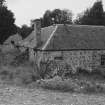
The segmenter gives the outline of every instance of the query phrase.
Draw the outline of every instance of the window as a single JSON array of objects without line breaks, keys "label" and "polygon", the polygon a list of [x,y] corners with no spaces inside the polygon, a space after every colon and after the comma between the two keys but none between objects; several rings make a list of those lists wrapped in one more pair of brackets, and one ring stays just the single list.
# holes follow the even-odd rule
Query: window
[{"label": "window", "polygon": [[54,60],[63,60],[63,53],[62,50],[59,54],[58,52],[54,58]]},{"label": "window", "polygon": [[105,65],[105,55],[101,55],[101,65]]},{"label": "window", "polygon": [[61,56],[57,56],[53,58],[56,60],[63,60],[63,57]]}]

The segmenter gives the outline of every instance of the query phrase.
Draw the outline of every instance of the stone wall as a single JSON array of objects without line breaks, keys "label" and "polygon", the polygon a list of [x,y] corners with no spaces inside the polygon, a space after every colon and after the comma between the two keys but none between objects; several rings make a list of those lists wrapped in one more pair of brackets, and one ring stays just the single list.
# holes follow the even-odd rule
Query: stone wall
[{"label": "stone wall", "polygon": [[93,58],[93,68],[96,68],[102,66],[101,63],[101,56],[104,55],[105,55],[105,50],[102,50],[98,51],[93,51],[92,60]]},{"label": "stone wall", "polygon": [[79,68],[90,70],[94,69],[101,65],[101,55],[105,54],[105,51],[104,50],[100,51],[94,51],[96,50],[92,51],[92,50],[87,51],[89,50],[83,51],[84,50],[80,51],[62,51],[48,52],[43,52],[43,56],[41,56],[41,60],[44,61],[48,60],[46,59],[51,59],[59,61],[63,62],[61,61],[63,61],[71,66],[73,70],[76,70],[76,68],[81,67]]},{"label": "stone wall", "polygon": [[92,64],[92,51],[66,51],[68,52],[64,52],[64,60],[71,65],[72,69],[75,70],[77,69],[75,68],[81,67],[82,69],[86,69],[91,70]]}]

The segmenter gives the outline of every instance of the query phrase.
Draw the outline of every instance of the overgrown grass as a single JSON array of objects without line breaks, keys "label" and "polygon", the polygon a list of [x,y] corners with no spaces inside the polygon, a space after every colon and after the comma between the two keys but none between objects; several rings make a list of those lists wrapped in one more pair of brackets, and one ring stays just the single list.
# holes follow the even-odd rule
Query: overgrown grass
[{"label": "overgrown grass", "polygon": [[0,69],[0,78],[1,80],[11,82],[18,85],[26,85],[36,81],[38,78],[39,80],[39,78],[35,72],[35,71],[32,67],[26,66],[13,67],[11,66],[2,66]]},{"label": "overgrown grass", "polygon": [[39,84],[42,88],[47,89],[60,91],[67,92],[75,92],[90,93],[105,93],[105,86],[99,83],[97,84],[95,81],[94,83],[90,81],[87,81],[75,80],[71,78],[70,79],[62,81],[63,80],[59,80],[53,79],[55,80],[52,79],[48,81],[46,80],[40,82]]},{"label": "overgrown grass", "polygon": [[55,77],[51,79],[46,79],[43,81],[39,82],[41,87],[45,88],[46,89],[56,90],[63,91],[77,92],[90,93],[105,93],[105,76],[103,72],[104,72],[104,68],[103,71],[99,69],[97,69],[93,71],[84,70],[80,68],[78,68],[76,72],[72,74],[72,73],[70,74],[68,79],[65,79],[64,81],[60,78],[62,77],[58,77],[61,79],[58,79]]},{"label": "overgrown grass", "polygon": [[35,81],[39,78],[36,72],[36,71],[33,66],[28,60],[28,55],[27,51],[22,53],[18,50],[16,49],[14,49],[8,52],[2,52],[1,50],[0,55],[0,62],[1,60],[0,67],[0,78],[1,80],[10,82],[16,84],[21,85],[25,84],[25,85]]},{"label": "overgrown grass", "polygon": [[[9,64],[3,65],[5,64],[5,60],[5,55],[1,54],[4,56],[4,58],[2,57],[1,56],[0,61],[4,60],[3,62],[4,62],[3,64],[0,64],[0,79],[2,79],[4,81],[8,81],[15,84],[20,85],[29,85],[34,83],[32,82],[36,83],[36,80],[43,78],[44,80],[44,81],[37,82],[38,86],[45,88],[43,89],[49,89],[63,91],[77,92],[92,93],[100,93],[105,92],[105,75],[105,71],[103,68],[99,68],[93,71],[84,70],[80,68],[77,69],[75,73],[72,73],[72,72],[71,68],[67,65],[62,66],[59,71],[56,71],[56,64],[59,64],[55,62],[51,62],[45,63],[48,65],[42,65],[40,71],[39,69],[38,73],[34,66],[36,65],[33,65],[27,61],[28,58],[27,53],[27,52],[19,55],[16,55],[15,59]],[[64,80],[64,81],[60,78],[63,76],[64,76],[68,77],[69,78]]]},{"label": "overgrown grass", "polygon": [[45,89],[55,90],[67,92],[66,91],[74,92],[74,86],[72,85],[73,83],[72,84],[68,84],[67,81],[63,81],[59,78],[61,77],[57,77],[57,79],[55,76],[55,78],[47,80],[44,80],[38,81],[39,86],[40,86]]},{"label": "overgrown grass", "polygon": [[[55,76],[55,77],[51,79],[47,79],[39,80],[39,82],[35,82],[40,78],[33,68],[32,65],[28,64],[24,66],[15,67],[13,66],[1,66],[0,69],[0,79],[2,79],[4,81],[8,81],[14,84],[19,85],[26,85],[28,86],[35,83],[35,87],[36,85],[45,89],[55,90],[59,91],[68,92],[75,92],[92,93],[104,93],[105,91],[105,84],[104,86],[105,82],[104,77],[102,77],[102,75],[98,73],[95,72],[97,71],[91,72],[80,70],[80,71],[78,70],[75,74],[71,74],[69,78],[68,79],[64,79],[64,82],[60,76]],[[95,80],[96,76],[95,78],[96,73],[100,78],[96,79]]]}]

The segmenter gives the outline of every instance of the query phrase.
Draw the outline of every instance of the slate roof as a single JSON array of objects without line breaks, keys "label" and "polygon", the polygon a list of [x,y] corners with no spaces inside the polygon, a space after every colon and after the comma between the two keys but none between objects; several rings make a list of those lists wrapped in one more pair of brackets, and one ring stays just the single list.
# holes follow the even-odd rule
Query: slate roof
[{"label": "slate roof", "polygon": [[43,50],[60,50],[64,49],[62,50],[78,49],[105,49],[105,27],[103,26],[96,26],[80,25],[58,25],[56,30],[53,36],[50,41],[47,45],[45,49]]},{"label": "slate roof", "polygon": [[[55,28],[55,26],[48,26],[50,27],[41,28],[41,39],[43,43],[43,45],[41,47],[45,44],[51,34]],[[34,32],[33,30],[30,35],[21,42],[21,46],[22,45],[33,48],[36,47],[36,42]]]},{"label": "slate roof", "polygon": [[22,41],[22,37],[17,33],[18,34],[15,34],[9,37],[4,43],[5,44],[11,44],[11,41],[15,41],[13,42],[18,43],[20,41]]}]

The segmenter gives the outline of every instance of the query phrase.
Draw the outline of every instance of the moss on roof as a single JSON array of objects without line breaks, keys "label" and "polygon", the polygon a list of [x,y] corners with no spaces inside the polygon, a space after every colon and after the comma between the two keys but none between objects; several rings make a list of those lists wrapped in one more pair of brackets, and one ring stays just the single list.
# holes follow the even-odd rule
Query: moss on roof
[{"label": "moss on roof", "polygon": [[12,40],[13,41],[16,43],[19,43],[17,42],[22,41],[22,39],[21,34],[20,36],[17,32],[17,34],[15,34],[9,37],[4,43],[5,44],[10,44]]},{"label": "moss on roof", "polygon": [[[55,28],[55,26],[50,26],[48,27],[42,28],[41,31],[41,39],[43,43],[42,47],[44,44],[45,44],[51,34]],[[30,35],[22,41],[22,44],[26,45],[24,46],[32,47],[32,48],[36,47],[36,41],[34,31],[32,31]]]},{"label": "moss on roof", "polygon": [[47,45],[46,50],[58,50],[62,49],[60,50],[65,49],[105,49],[105,27],[103,26],[96,26],[80,25],[58,25],[58,27],[51,40],[49,44]]}]

